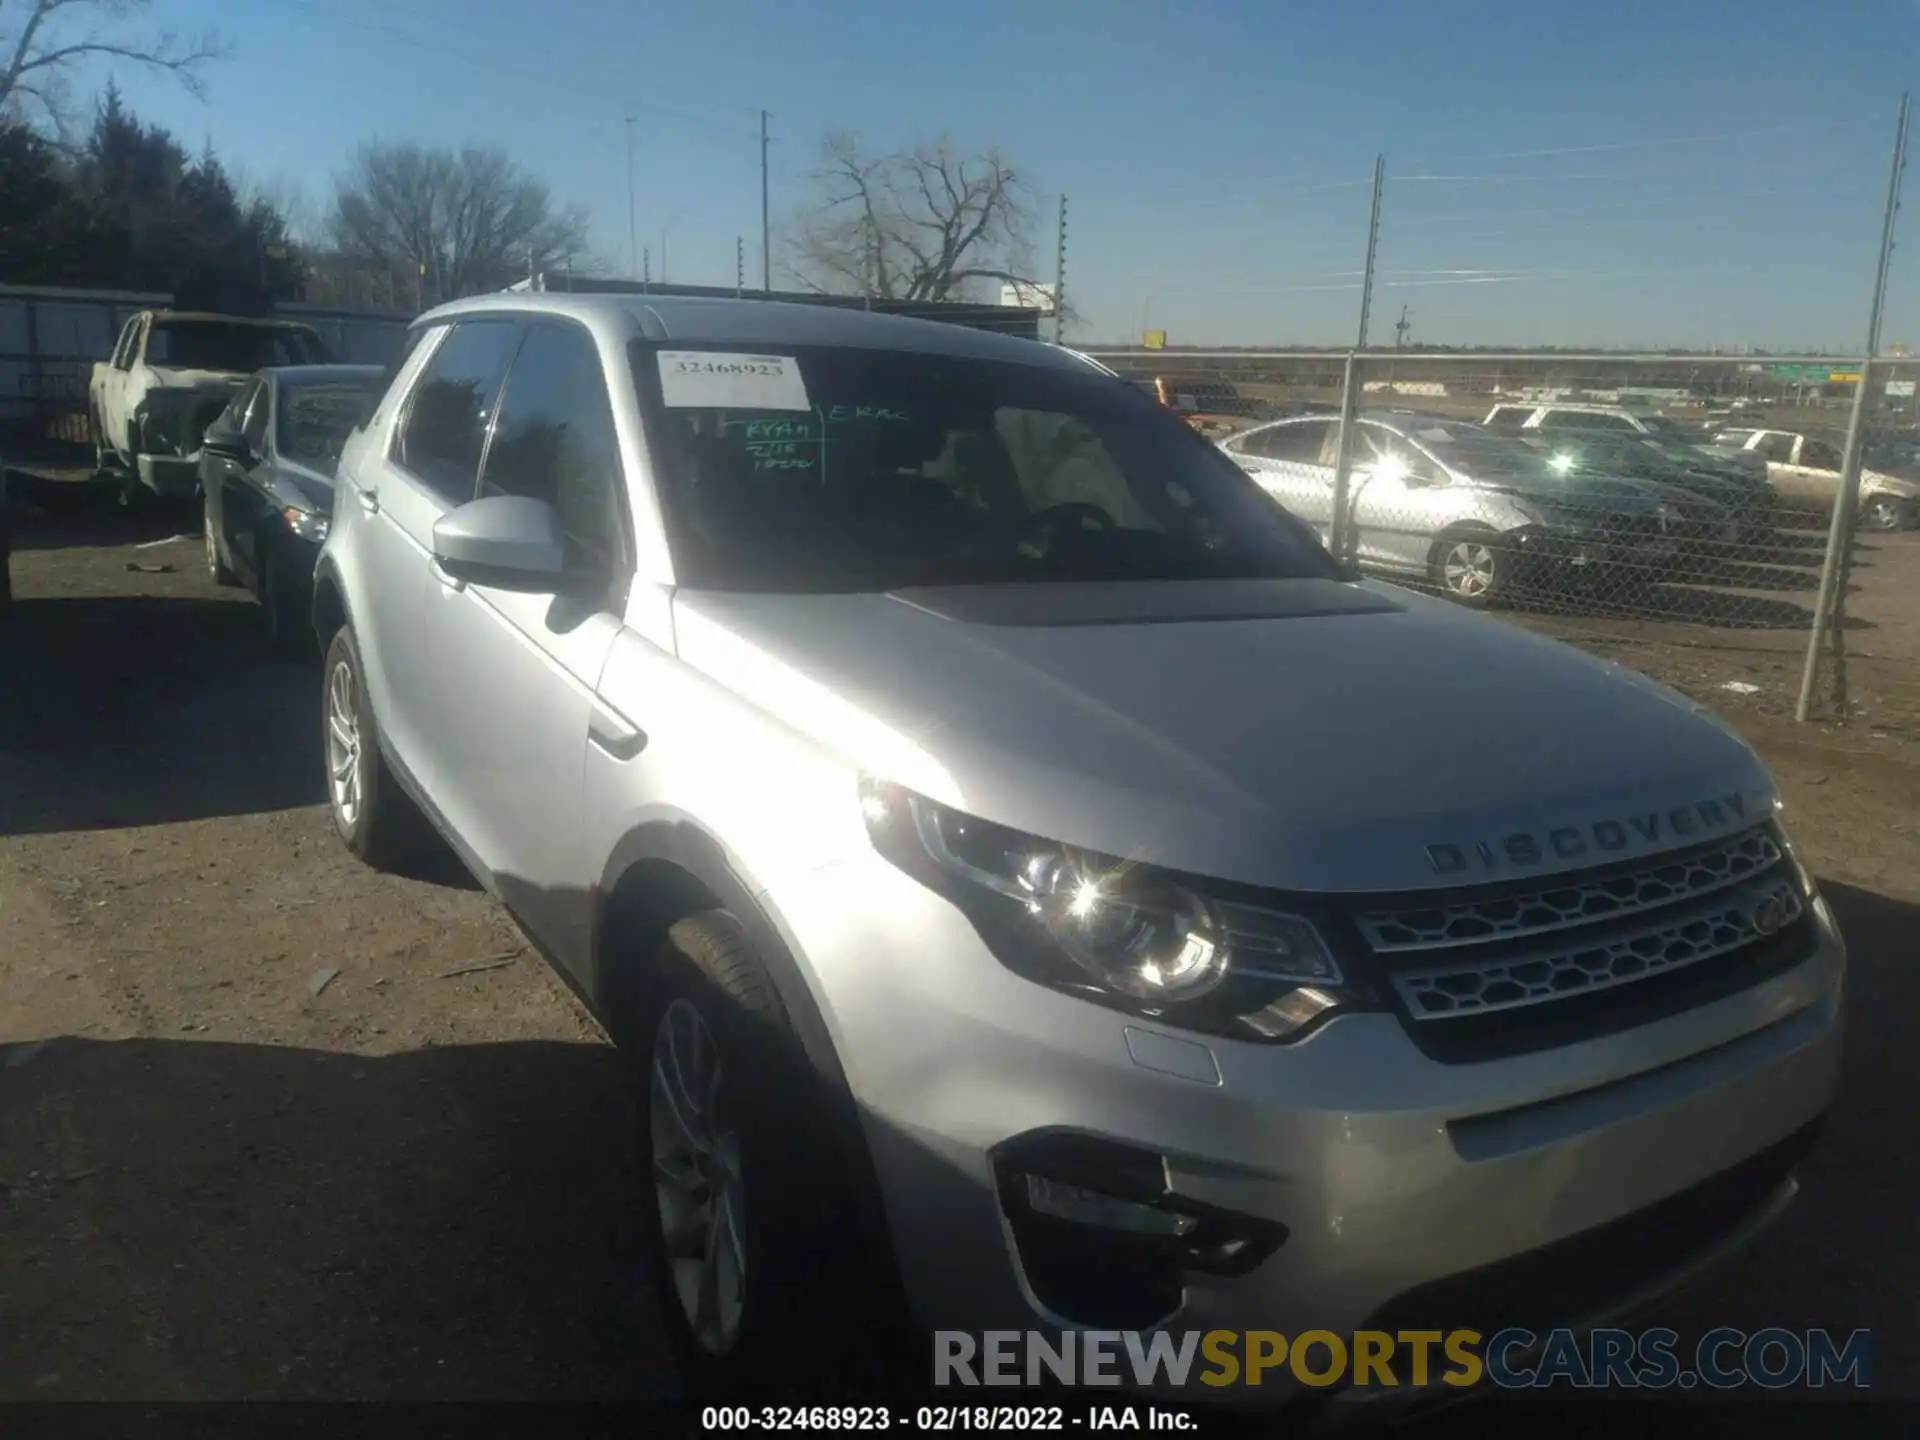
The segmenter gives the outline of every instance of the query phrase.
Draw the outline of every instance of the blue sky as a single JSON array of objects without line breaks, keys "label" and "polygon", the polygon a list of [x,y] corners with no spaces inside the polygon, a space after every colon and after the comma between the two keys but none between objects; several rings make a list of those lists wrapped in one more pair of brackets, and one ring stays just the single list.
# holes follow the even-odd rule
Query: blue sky
[{"label": "blue sky", "polygon": [[[1084,320],[1069,340],[1121,342],[1149,323],[1177,343],[1346,344],[1353,338],[1373,155],[1388,159],[1374,343],[1409,305],[1415,340],[1474,344],[1858,346],[1863,336],[1899,94],[1920,72],[1920,5],[1913,0],[1570,2],[1555,0],[977,0],[963,5],[912,0],[710,0],[669,6],[624,0],[157,0],[155,13],[180,30],[217,29],[233,53],[209,71],[204,102],[155,77],[121,74],[129,103],[195,147],[207,140],[254,181],[301,187],[318,212],[340,167],[360,139],[496,143],[593,216],[594,249],[624,270],[629,251],[625,114],[634,113],[639,241],[676,282],[732,284],[736,235],[747,237],[749,283],[759,270],[758,110],[771,111],[774,226],[802,199],[813,148],[830,127],[888,146],[946,132],[963,146],[1002,144],[1031,176],[1047,219],[1038,238],[1050,279],[1053,204],[1069,194],[1068,296]],[[1920,236],[1896,254],[1886,339],[1920,344]]]}]

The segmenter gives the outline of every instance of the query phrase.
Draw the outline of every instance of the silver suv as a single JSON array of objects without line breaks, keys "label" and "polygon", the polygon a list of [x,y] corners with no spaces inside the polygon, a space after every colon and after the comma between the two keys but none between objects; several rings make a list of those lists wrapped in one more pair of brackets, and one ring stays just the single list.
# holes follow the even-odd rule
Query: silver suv
[{"label": "silver suv", "polygon": [[1750,749],[1705,713],[1639,675],[1435,600],[1354,579],[1216,449],[1120,379],[1071,351],[925,321],[750,301],[539,294],[468,299],[420,318],[375,410],[345,446],[315,590],[332,823],[353,853],[382,864],[405,854],[424,815],[640,1061],[647,1234],[673,1337],[697,1376],[719,1381],[848,1344],[844,1303],[905,1308],[897,1330],[1380,1328],[1590,1322],[1641,1302],[1753,1235],[1791,1198],[1795,1165],[1836,1087],[1845,949],[1781,825],[1776,789]]}]

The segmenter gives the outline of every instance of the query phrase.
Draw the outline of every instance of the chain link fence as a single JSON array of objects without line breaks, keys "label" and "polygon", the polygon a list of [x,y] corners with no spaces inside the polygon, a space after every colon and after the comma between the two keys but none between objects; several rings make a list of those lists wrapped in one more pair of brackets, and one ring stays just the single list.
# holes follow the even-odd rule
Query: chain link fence
[{"label": "chain link fence", "polygon": [[[1885,732],[1920,738],[1920,432],[1900,378],[1916,372],[1896,362],[1800,364],[1722,358],[1370,353],[1227,352],[1190,356],[1107,351],[1099,357],[1189,419],[1274,497],[1363,572],[1502,615],[1639,667],[1702,698],[1793,714],[1815,630],[1819,632],[1810,719],[1853,720]],[[1835,573],[1830,617],[1819,604],[1856,391],[1868,383],[1858,497],[1831,558]]]}]

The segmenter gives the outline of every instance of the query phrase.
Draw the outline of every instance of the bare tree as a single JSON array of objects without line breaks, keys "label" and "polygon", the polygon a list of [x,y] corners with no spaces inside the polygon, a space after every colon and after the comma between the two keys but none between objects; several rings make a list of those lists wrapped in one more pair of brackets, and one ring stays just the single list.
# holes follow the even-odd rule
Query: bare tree
[{"label": "bare tree", "polygon": [[798,213],[786,267],[794,279],[826,293],[863,294],[890,300],[934,302],[972,298],[985,280],[1035,284],[1029,265],[1034,215],[1025,179],[997,147],[973,156],[961,154],[945,136],[899,152],[867,153],[853,135],[835,132],[823,140],[818,165],[809,178],[817,193]]},{"label": "bare tree", "polygon": [[339,179],[328,229],[341,253],[376,271],[402,274],[427,304],[498,288],[537,269],[552,269],[585,251],[586,216],[580,211],[555,212],[546,184],[520,169],[499,149],[470,147],[457,152],[410,145],[362,145],[345,175]]},{"label": "bare tree", "polygon": [[206,63],[224,54],[218,39],[210,33],[191,40],[164,29],[142,34],[135,19],[152,8],[150,0],[0,0],[0,119],[45,120],[59,126],[66,117],[65,78],[74,65],[94,56],[126,61],[173,74],[192,94],[201,94],[200,73]]}]

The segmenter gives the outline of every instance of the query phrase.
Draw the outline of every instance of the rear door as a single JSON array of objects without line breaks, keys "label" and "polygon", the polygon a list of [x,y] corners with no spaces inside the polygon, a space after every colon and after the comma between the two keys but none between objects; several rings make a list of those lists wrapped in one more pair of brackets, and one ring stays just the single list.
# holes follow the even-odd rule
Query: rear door
[{"label": "rear door", "polygon": [[1337,429],[1337,422],[1323,419],[1306,419],[1267,426],[1229,441],[1226,449],[1270,495],[1298,519],[1315,527],[1324,545],[1331,517],[1332,466],[1322,463]]},{"label": "rear door", "polygon": [[1802,499],[1808,508],[1830,509],[1839,493],[1843,455],[1837,446],[1816,436],[1798,436],[1795,441],[1789,461],[1779,467],[1777,484]]},{"label": "rear door", "polygon": [[573,969],[586,962],[591,920],[589,898],[599,874],[587,867],[582,819],[584,765],[590,732],[609,737],[624,729],[624,717],[597,718],[595,688],[617,634],[633,567],[621,454],[603,361],[591,332],[573,321],[545,318],[527,323],[506,376],[481,467],[480,496],[527,496],[555,506],[567,535],[569,580],[559,593],[526,593],[438,577],[430,604],[438,647],[433,662],[450,723],[435,734],[450,767],[440,797],[446,820],[464,840],[502,899],[556,957]]}]

